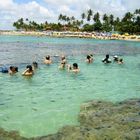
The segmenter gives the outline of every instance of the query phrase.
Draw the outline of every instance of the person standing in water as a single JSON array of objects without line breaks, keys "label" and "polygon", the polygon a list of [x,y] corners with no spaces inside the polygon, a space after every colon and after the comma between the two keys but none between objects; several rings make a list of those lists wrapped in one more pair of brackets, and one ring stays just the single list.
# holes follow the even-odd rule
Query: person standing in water
[{"label": "person standing in water", "polygon": [[113,56],[114,60],[113,61],[117,63],[119,60],[118,56],[117,55]]},{"label": "person standing in water", "polygon": [[118,60],[118,64],[123,64],[124,63],[122,58]]},{"label": "person standing in water", "polygon": [[52,63],[52,59],[51,59],[50,55],[49,55],[45,57],[44,64],[51,64]]},{"label": "person standing in water", "polygon": [[61,56],[61,61],[59,67],[59,69],[65,69],[67,61],[65,56],[63,56],[65,55]]},{"label": "person standing in water", "polygon": [[109,53],[108,55],[107,53],[106,58],[105,58],[101,61],[106,64],[111,63],[111,60],[109,58]]},{"label": "person standing in water", "polygon": [[87,63],[92,63],[93,61],[93,55],[91,54],[92,55],[87,55],[86,60]]},{"label": "person standing in water", "polygon": [[18,72],[18,67],[12,66],[10,66],[8,72],[11,76],[12,75]]},{"label": "person standing in water", "polygon": [[21,74],[24,76],[32,76],[34,73],[33,69],[31,65],[27,65],[25,71]]},{"label": "person standing in water", "polygon": [[34,69],[35,71],[38,67],[38,64],[35,60],[32,64],[33,71]]},{"label": "person standing in water", "polygon": [[68,65],[68,71],[71,72],[77,73],[81,71],[80,70],[77,63],[73,63],[73,64],[72,68],[71,65]]}]

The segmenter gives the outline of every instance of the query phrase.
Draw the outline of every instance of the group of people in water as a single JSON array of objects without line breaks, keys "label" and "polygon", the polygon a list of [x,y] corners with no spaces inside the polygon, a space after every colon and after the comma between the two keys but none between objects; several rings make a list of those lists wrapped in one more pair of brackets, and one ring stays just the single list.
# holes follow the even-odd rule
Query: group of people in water
[{"label": "group of people in water", "polygon": [[[73,63],[73,65],[67,64],[67,61],[65,56],[63,56],[65,55],[61,56],[60,64],[58,68],[60,69],[64,69],[63,70],[67,68],[68,72],[72,72],[76,73],[80,72],[80,70],[77,63]],[[38,68],[38,64],[37,62],[33,62],[32,65],[27,65],[26,68],[22,74],[24,76],[31,76],[33,75],[35,70]],[[18,72],[18,67],[14,66],[10,66],[9,68],[5,67],[0,67],[0,72],[5,73],[10,73],[8,74],[12,75]],[[53,62],[50,56],[51,55],[49,55],[45,57],[44,60],[44,64],[49,65],[51,65]],[[94,59],[92,54],[88,54],[90,55],[87,55],[85,62],[89,64],[92,63],[93,63]],[[113,62],[120,64],[123,64],[123,59],[118,57],[117,55],[113,56],[114,59]],[[105,58],[101,61],[106,64],[107,64],[112,62],[110,58],[109,59],[109,54],[107,54]]]},{"label": "group of people in water", "polygon": [[[120,64],[123,64],[123,59],[118,57],[117,55],[113,56],[114,59],[113,62]],[[110,58],[109,59],[109,54],[105,55],[107,56],[101,61],[106,64],[107,64],[112,62]]]}]

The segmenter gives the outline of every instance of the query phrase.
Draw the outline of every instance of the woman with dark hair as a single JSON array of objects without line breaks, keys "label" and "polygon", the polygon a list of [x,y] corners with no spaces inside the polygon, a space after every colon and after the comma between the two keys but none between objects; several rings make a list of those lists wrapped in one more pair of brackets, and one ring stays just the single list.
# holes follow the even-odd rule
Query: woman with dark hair
[{"label": "woman with dark hair", "polygon": [[93,55],[91,54],[92,55],[87,55],[86,60],[87,63],[92,63],[93,61]]},{"label": "woman with dark hair", "polygon": [[12,66],[10,66],[9,69],[8,73],[11,75],[17,73],[18,71],[18,67]]},{"label": "woman with dark hair", "polygon": [[32,76],[34,73],[33,69],[31,65],[27,65],[26,68],[26,70],[21,74],[24,76]]}]

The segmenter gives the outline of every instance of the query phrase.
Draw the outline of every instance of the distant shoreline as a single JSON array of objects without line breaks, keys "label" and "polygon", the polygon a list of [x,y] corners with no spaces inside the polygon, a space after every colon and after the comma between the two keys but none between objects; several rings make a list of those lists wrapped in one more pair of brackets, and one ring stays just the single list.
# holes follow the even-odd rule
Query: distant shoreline
[{"label": "distant shoreline", "polygon": [[118,40],[135,41],[140,41],[140,34],[139,36],[135,35],[123,34],[125,35],[115,34],[102,33],[90,32],[92,33],[86,32],[78,32],[64,31],[58,32],[60,31],[41,31],[43,32],[37,31],[0,31],[0,35],[19,35],[23,36],[27,35],[32,36],[37,36],[39,37],[44,36],[55,37],[62,38],[69,37],[86,38],[90,38],[104,40]]}]

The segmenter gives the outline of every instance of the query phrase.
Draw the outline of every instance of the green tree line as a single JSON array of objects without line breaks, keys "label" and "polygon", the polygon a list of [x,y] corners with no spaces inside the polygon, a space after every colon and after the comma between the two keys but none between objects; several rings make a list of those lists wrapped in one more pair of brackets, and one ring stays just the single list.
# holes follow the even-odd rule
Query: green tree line
[{"label": "green tree line", "polygon": [[125,15],[120,19],[119,17],[115,17],[113,14],[107,15],[109,14],[105,14],[101,16],[99,12],[95,12],[94,14],[93,10],[90,9],[85,12],[81,14],[81,19],[79,20],[77,19],[73,16],[70,17],[61,13],[58,17],[58,23],[48,23],[47,21],[44,23],[39,24],[34,21],[30,21],[28,18],[26,19],[21,18],[14,22],[13,25],[17,30],[34,31],[45,31],[49,30],[58,31],[82,31],[93,32],[91,31],[105,32],[116,31],[120,33],[139,34],[140,34],[140,9],[136,9],[133,13],[129,12],[125,13]]}]

